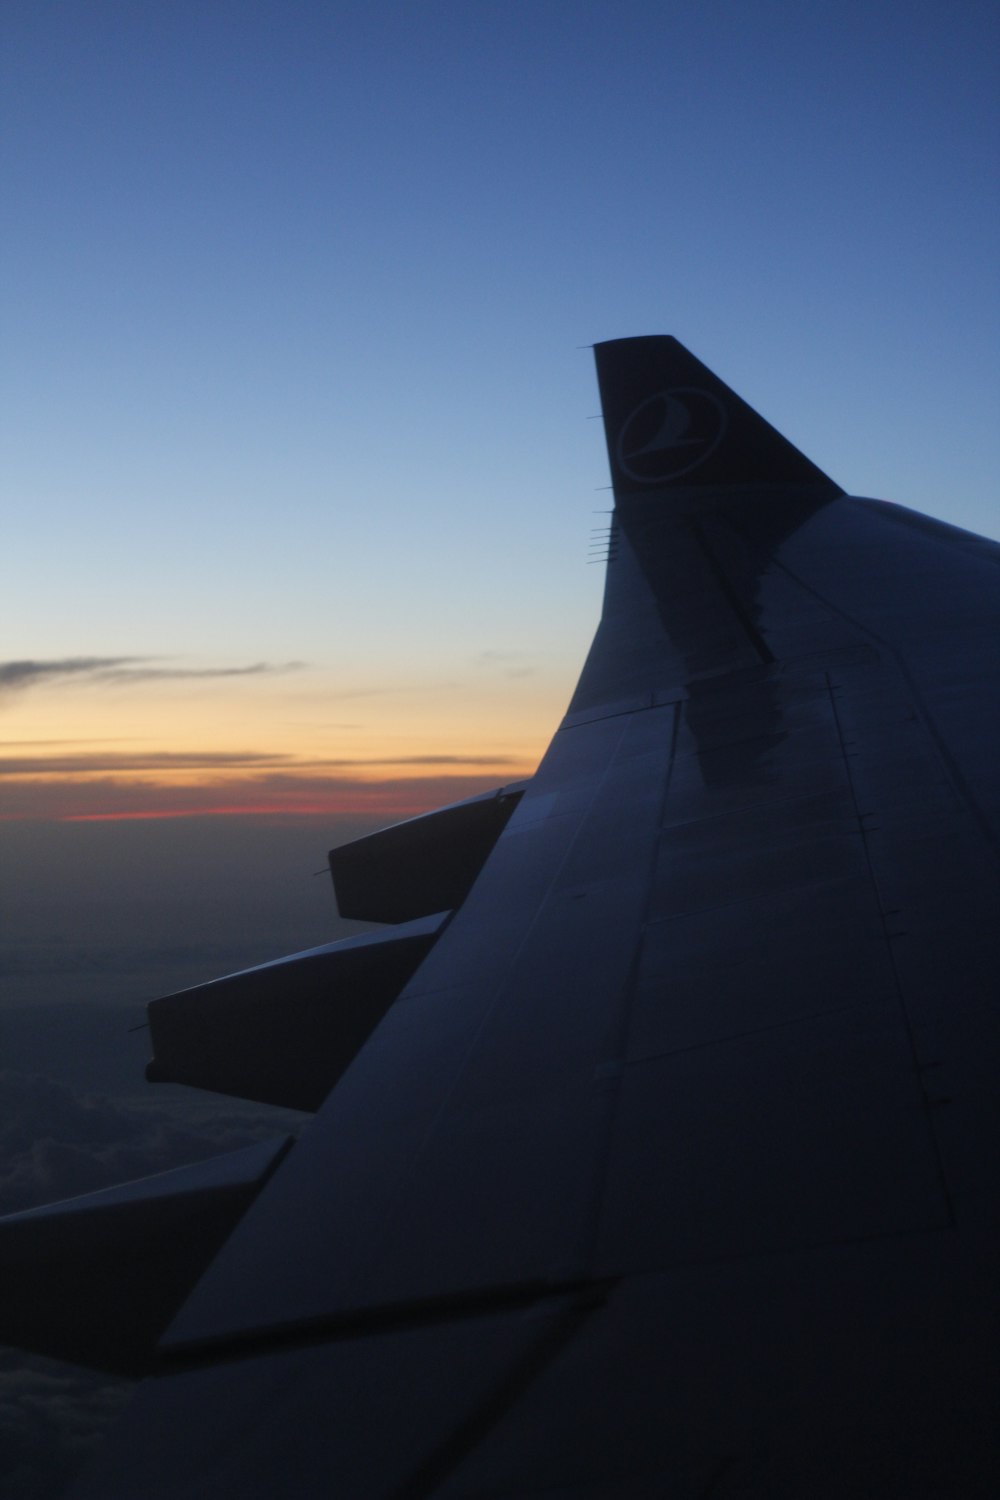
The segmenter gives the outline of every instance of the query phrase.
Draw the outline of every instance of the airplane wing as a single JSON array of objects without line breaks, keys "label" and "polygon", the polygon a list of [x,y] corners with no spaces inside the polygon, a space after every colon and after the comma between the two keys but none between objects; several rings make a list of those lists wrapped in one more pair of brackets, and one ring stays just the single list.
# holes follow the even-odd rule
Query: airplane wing
[{"label": "airplane wing", "polygon": [[[1000,829],[1000,547],[895,506],[849,497],[676,341],[658,336],[599,344],[596,354],[615,497],[602,619],[567,714],[531,782],[334,853],[334,881],[353,907],[405,925],[406,971],[337,1060],[338,1079],[298,1142],[269,1161],[220,1249],[214,1241],[149,1350],[150,1375],[103,1455],[72,1493],[80,1500],[162,1497],[484,1497],[794,1497],[994,1495],[998,1481],[1000,941],[997,858]],[[212,1047],[239,1033],[241,993],[255,1024],[274,1015],[274,974],[210,995]],[[193,1004],[173,998],[161,1068],[209,1072]],[[307,1013],[325,1002],[312,959],[285,972],[308,974]],[[323,958],[347,977],[372,955]],[[350,1024],[351,985],[331,996]]]}]

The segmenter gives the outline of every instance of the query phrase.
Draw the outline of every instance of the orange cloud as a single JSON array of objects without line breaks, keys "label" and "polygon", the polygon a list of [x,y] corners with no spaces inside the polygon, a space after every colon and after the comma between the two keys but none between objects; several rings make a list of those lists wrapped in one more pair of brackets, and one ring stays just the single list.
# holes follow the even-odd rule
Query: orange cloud
[{"label": "orange cloud", "polygon": [[[531,775],[558,712],[537,681],[503,690],[494,683],[446,684],[369,682],[348,684],[291,662],[233,667],[160,666],[167,658],[93,656],[0,663],[6,737],[0,741],[0,820],[88,820],[208,816],[359,816],[387,823]],[[344,696],[358,699],[349,723],[330,706]]]}]

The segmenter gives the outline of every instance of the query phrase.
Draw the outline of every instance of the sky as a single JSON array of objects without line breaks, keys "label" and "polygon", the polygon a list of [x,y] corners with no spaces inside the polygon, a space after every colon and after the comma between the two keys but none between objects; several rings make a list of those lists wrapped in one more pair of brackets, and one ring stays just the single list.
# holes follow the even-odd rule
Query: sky
[{"label": "sky", "polygon": [[[275,1130],[270,1118],[172,1090],[143,1093],[143,999],[340,933],[323,867],[327,848],[372,827],[530,773],[560,719],[598,619],[602,578],[587,556],[608,481],[590,343],[645,333],[673,333],[840,484],[1000,538],[1000,197],[997,179],[1000,17],[992,3],[616,0],[176,1],[155,7],[118,0],[8,0],[0,10],[2,416],[0,602],[0,1076],[12,1125],[0,1140],[0,1208],[16,1208],[182,1161]],[[0,1361],[0,1472],[32,1497],[51,1494],[121,1401],[118,1388],[11,1354]]]},{"label": "sky", "polygon": [[601,579],[586,554],[607,479],[589,343],[646,332],[673,332],[849,490],[902,501],[992,535],[1000,534],[998,391],[997,11],[988,4],[563,3],[171,3],[13,3],[0,18],[4,108],[4,546],[0,733],[7,817],[51,818],[165,814],[405,812],[531,770],[561,714],[597,617]]}]

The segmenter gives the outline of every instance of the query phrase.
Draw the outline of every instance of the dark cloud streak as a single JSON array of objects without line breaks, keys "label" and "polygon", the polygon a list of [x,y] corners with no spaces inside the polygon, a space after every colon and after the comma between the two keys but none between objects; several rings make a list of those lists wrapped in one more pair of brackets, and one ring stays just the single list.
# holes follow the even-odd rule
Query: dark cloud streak
[{"label": "dark cloud streak", "polygon": [[275,767],[287,764],[291,759],[289,755],[252,752],[109,752],[45,756],[0,756],[0,777],[94,775],[92,774],[235,768]]},{"label": "dark cloud streak", "polygon": [[303,669],[307,665],[299,660],[275,664],[260,662],[243,667],[223,668],[152,668],[112,667],[95,674],[95,681],[100,683],[129,685],[162,681],[184,681],[209,680],[267,675],[281,675]]},{"label": "dark cloud streak", "polygon": [[374,767],[511,767],[521,765],[514,757],[441,754],[431,754],[391,757],[298,758],[284,752],[123,752],[110,751],[57,756],[0,756],[0,777],[37,777],[164,772],[183,770],[272,769],[291,772]]},{"label": "dark cloud streak", "polygon": [[246,666],[198,668],[147,666],[157,658],[125,656],[116,658],[78,657],[47,660],[19,660],[0,662],[0,690],[19,691],[64,679],[99,685],[130,686],[163,681],[195,681],[285,674],[303,669],[306,664],[300,661],[281,663],[258,662]]},{"label": "dark cloud streak", "polygon": [[128,656],[115,658],[81,657],[57,659],[47,661],[19,660],[0,662],[0,688],[24,689],[56,678],[65,677],[93,676],[99,673],[127,668],[130,663],[146,659]]}]

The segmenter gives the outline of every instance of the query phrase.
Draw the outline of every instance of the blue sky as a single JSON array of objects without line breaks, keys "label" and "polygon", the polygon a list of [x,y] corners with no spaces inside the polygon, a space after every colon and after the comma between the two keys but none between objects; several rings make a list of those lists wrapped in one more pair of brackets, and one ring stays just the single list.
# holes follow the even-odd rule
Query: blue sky
[{"label": "blue sky", "polygon": [[[673,331],[846,488],[899,501],[998,536],[998,387],[997,11],[989,4],[592,3],[562,0],[401,3],[12,3],[0,15],[4,99],[4,659],[140,658],[174,680],[53,678],[10,696],[0,731],[8,744],[102,739],[110,751],[139,738],[149,752],[186,743],[274,750],[329,757],[494,752],[511,764],[536,760],[565,703],[599,611],[600,571],[585,561],[607,477],[588,342],[638,333]],[[254,665],[268,670],[239,679],[181,677]]]}]

